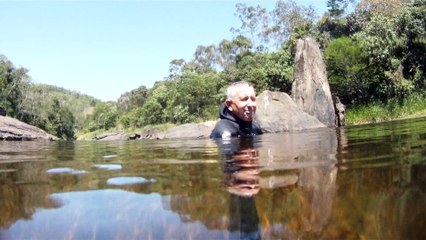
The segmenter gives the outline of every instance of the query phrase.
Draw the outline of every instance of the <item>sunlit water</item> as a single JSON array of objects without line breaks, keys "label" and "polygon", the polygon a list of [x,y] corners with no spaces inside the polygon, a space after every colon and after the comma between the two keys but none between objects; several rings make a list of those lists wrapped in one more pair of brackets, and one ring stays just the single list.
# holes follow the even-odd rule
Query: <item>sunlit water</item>
[{"label": "sunlit water", "polygon": [[322,129],[298,133],[266,134],[249,140],[213,141],[209,139],[199,140],[166,140],[107,142],[0,142],[0,239],[248,239],[426,239],[426,117],[410,120],[335,129]]}]

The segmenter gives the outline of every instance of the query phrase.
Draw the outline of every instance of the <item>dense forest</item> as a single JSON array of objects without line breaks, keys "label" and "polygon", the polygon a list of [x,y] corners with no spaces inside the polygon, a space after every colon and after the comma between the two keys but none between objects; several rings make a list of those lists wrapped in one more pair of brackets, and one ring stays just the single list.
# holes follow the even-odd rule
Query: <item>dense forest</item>
[{"label": "dense forest", "polygon": [[[426,82],[424,71],[426,59],[426,0],[331,0],[327,0],[328,11],[319,17],[313,8],[299,5],[294,1],[277,1],[274,10],[268,11],[262,7],[243,4],[236,4],[236,14],[242,26],[231,28],[233,39],[225,39],[217,44],[196,47],[192,60],[174,59],[170,61],[169,75],[149,89],[144,86],[122,94],[116,102],[102,102],[92,97],[53,86],[34,84],[26,68],[16,68],[6,56],[0,56],[0,107],[6,110],[8,115],[41,128],[61,138],[72,139],[76,134],[101,130],[139,128],[149,125],[169,123],[177,124],[217,119],[219,105],[224,99],[224,90],[229,83],[243,79],[254,84],[258,92],[265,90],[281,91],[289,93],[293,79],[294,51],[297,39],[309,36],[314,37],[319,42],[324,55],[331,90],[349,109],[374,103],[398,105],[413,96],[425,99]],[[347,12],[350,6],[355,6],[351,12]]]}]

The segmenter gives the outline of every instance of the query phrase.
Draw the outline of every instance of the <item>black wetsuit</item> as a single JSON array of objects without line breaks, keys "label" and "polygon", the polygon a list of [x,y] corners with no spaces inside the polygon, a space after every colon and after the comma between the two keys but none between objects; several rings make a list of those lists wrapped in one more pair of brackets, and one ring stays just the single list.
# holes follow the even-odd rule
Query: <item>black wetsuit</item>
[{"label": "black wetsuit", "polygon": [[210,138],[221,138],[225,135],[232,137],[244,137],[262,134],[262,132],[258,124],[254,121],[247,122],[242,120],[238,118],[223,104],[220,109],[220,119],[211,133]]}]

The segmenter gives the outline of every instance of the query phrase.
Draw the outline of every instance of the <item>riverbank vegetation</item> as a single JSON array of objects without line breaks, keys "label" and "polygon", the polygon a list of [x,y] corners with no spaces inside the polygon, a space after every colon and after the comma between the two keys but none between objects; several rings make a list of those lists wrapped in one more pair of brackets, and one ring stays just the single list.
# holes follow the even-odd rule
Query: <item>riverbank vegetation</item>
[{"label": "riverbank vegetation", "polygon": [[399,102],[394,99],[388,101],[387,103],[375,102],[365,105],[353,106],[346,114],[346,120],[349,125],[355,125],[359,124],[380,122],[401,119],[411,118],[423,116],[426,116],[426,97],[424,94],[414,93],[407,97],[403,99]]},{"label": "riverbank vegetation", "polygon": [[319,17],[313,8],[299,5],[294,1],[277,1],[275,8],[269,12],[260,6],[236,4],[236,14],[241,21],[241,26],[231,28],[233,39],[224,39],[220,43],[196,47],[193,59],[174,59],[170,61],[169,75],[149,89],[144,86],[122,94],[116,102],[103,102],[88,96],[52,86],[33,84],[26,68],[16,68],[4,55],[0,59],[0,107],[5,108],[9,115],[41,128],[59,137],[69,138],[86,133],[113,130],[140,129],[150,125],[198,122],[217,118],[219,105],[224,100],[224,89],[231,82],[244,79],[253,83],[259,93],[265,90],[290,92],[293,78],[294,50],[297,39],[308,36],[314,37],[319,42],[324,55],[331,90],[347,107],[347,124],[355,124],[390,120],[426,113],[426,83],[424,71],[426,59],[426,0],[327,0],[328,11]]}]

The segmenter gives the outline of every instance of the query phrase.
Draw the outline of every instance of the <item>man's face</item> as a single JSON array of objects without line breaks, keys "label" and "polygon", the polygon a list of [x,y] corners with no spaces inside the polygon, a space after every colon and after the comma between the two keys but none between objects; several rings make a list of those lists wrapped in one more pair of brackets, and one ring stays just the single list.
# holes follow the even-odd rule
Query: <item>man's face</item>
[{"label": "man's face", "polygon": [[252,121],[254,118],[256,110],[256,95],[255,91],[253,87],[246,86],[244,87],[240,87],[237,91],[233,99],[227,99],[226,101],[226,105],[228,106],[235,116],[244,121]]}]

